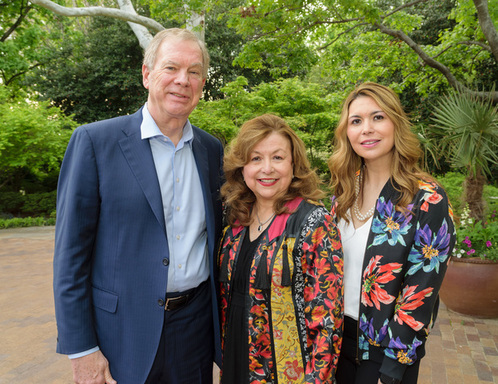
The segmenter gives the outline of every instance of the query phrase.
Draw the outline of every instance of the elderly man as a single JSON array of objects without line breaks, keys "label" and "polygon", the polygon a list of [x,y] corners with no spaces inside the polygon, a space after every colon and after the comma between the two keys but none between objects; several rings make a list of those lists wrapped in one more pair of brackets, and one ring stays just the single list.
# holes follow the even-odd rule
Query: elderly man
[{"label": "elderly man", "polygon": [[168,383],[211,383],[213,361],[220,362],[219,325],[216,294],[215,255],[221,224],[221,207],[219,192],[222,175],[223,148],[220,141],[190,123],[188,118],[201,96],[209,64],[209,55],[203,42],[186,29],[168,29],[157,34],[146,50],[142,69],[144,86],[149,90],[147,103],[134,114],[82,126],[76,129],[68,146],[61,170],[58,191],[54,268],[54,290],[58,336],[57,351],[71,357],[75,383],[109,384]]}]

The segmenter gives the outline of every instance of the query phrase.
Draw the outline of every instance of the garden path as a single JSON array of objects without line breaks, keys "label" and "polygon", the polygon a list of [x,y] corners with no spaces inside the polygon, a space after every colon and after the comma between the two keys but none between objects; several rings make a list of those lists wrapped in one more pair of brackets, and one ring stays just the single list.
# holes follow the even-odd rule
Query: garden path
[{"label": "garden path", "polygon": [[[55,353],[56,332],[52,288],[52,260],[54,240],[54,227],[31,227],[27,228],[0,230],[0,384],[71,384],[72,380],[70,363],[66,357]],[[421,365],[419,384],[478,384],[491,383],[498,384],[498,319],[487,320],[458,315],[449,311],[442,303],[438,319],[427,343],[427,354]]]}]

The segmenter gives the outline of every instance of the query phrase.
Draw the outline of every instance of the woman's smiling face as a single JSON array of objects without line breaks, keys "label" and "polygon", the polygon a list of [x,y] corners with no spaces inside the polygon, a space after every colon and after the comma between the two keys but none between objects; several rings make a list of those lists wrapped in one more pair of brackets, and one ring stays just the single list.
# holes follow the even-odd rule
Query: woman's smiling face
[{"label": "woman's smiling face", "polygon": [[248,187],[255,195],[259,202],[274,203],[277,197],[286,192],[288,189],[293,177],[293,164],[291,144],[288,138],[278,133],[272,133],[255,145],[249,156],[249,162],[243,167],[242,172],[245,182]]},{"label": "woman's smiling face", "polygon": [[349,107],[347,131],[347,135],[353,149],[356,153],[364,159],[365,163],[381,161],[390,166],[393,154],[394,142],[394,124],[384,111],[381,109],[374,99],[368,96],[361,96],[352,101]]}]

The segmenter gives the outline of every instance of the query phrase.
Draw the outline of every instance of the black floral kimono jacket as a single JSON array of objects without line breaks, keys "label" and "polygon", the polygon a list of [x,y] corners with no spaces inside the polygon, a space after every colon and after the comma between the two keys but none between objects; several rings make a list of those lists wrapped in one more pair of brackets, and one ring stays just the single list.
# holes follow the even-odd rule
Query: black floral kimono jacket
[{"label": "black floral kimono jacket", "polygon": [[[343,271],[342,248],[338,232],[329,212],[321,205],[298,198],[287,205],[292,214],[282,214],[276,217],[263,234],[252,261],[249,277],[249,290],[246,294],[245,307],[247,322],[247,346],[249,354],[249,376],[246,383],[333,383],[342,338],[343,304]],[[231,302],[231,281],[239,252],[247,227],[226,227],[222,240],[220,252],[221,310],[223,344],[226,336],[227,320]]]}]

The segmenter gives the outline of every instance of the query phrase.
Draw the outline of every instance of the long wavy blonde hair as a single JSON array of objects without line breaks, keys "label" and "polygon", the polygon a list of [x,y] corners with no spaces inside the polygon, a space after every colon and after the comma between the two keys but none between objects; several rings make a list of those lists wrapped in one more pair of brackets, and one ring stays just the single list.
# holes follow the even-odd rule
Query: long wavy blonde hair
[{"label": "long wavy blonde hair", "polygon": [[396,93],[386,86],[371,82],[367,82],[360,85],[350,93],[344,101],[339,122],[334,135],[334,149],[328,163],[331,174],[331,187],[337,200],[336,216],[349,222],[346,213],[353,205],[355,200],[355,182],[356,172],[363,166],[364,160],[353,149],[347,135],[349,108],[352,102],[362,96],[371,97],[394,124],[394,140],[393,157],[391,165],[391,181],[400,194],[396,209],[404,211],[413,198],[419,187],[419,179],[434,181],[432,177],[421,169],[419,164],[423,154],[417,137]]},{"label": "long wavy blonde hair", "polygon": [[286,211],[285,203],[297,197],[301,197],[305,199],[318,200],[325,196],[320,188],[321,182],[318,176],[311,168],[310,163],[307,157],[304,143],[282,118],[271,114],[266,114],[248,121],[243,124],[237,136],[230,144],[224,158],[224,170],[226,181],[220,190],[227,209],[227,220],[230,225],[234,225],[237,220],[239,225],[248,226],[251,221],[250,217],[252,208],[256,200],[254,193],[248,188],[243,179],[242,171],[244,166],[249,163],[251,154],[256,145],[273,133],[277,133],[285,137],[290,141],[294,176],[287,190],[282,195],[278,196],[274,205],[274,209],[277,215]]}]

